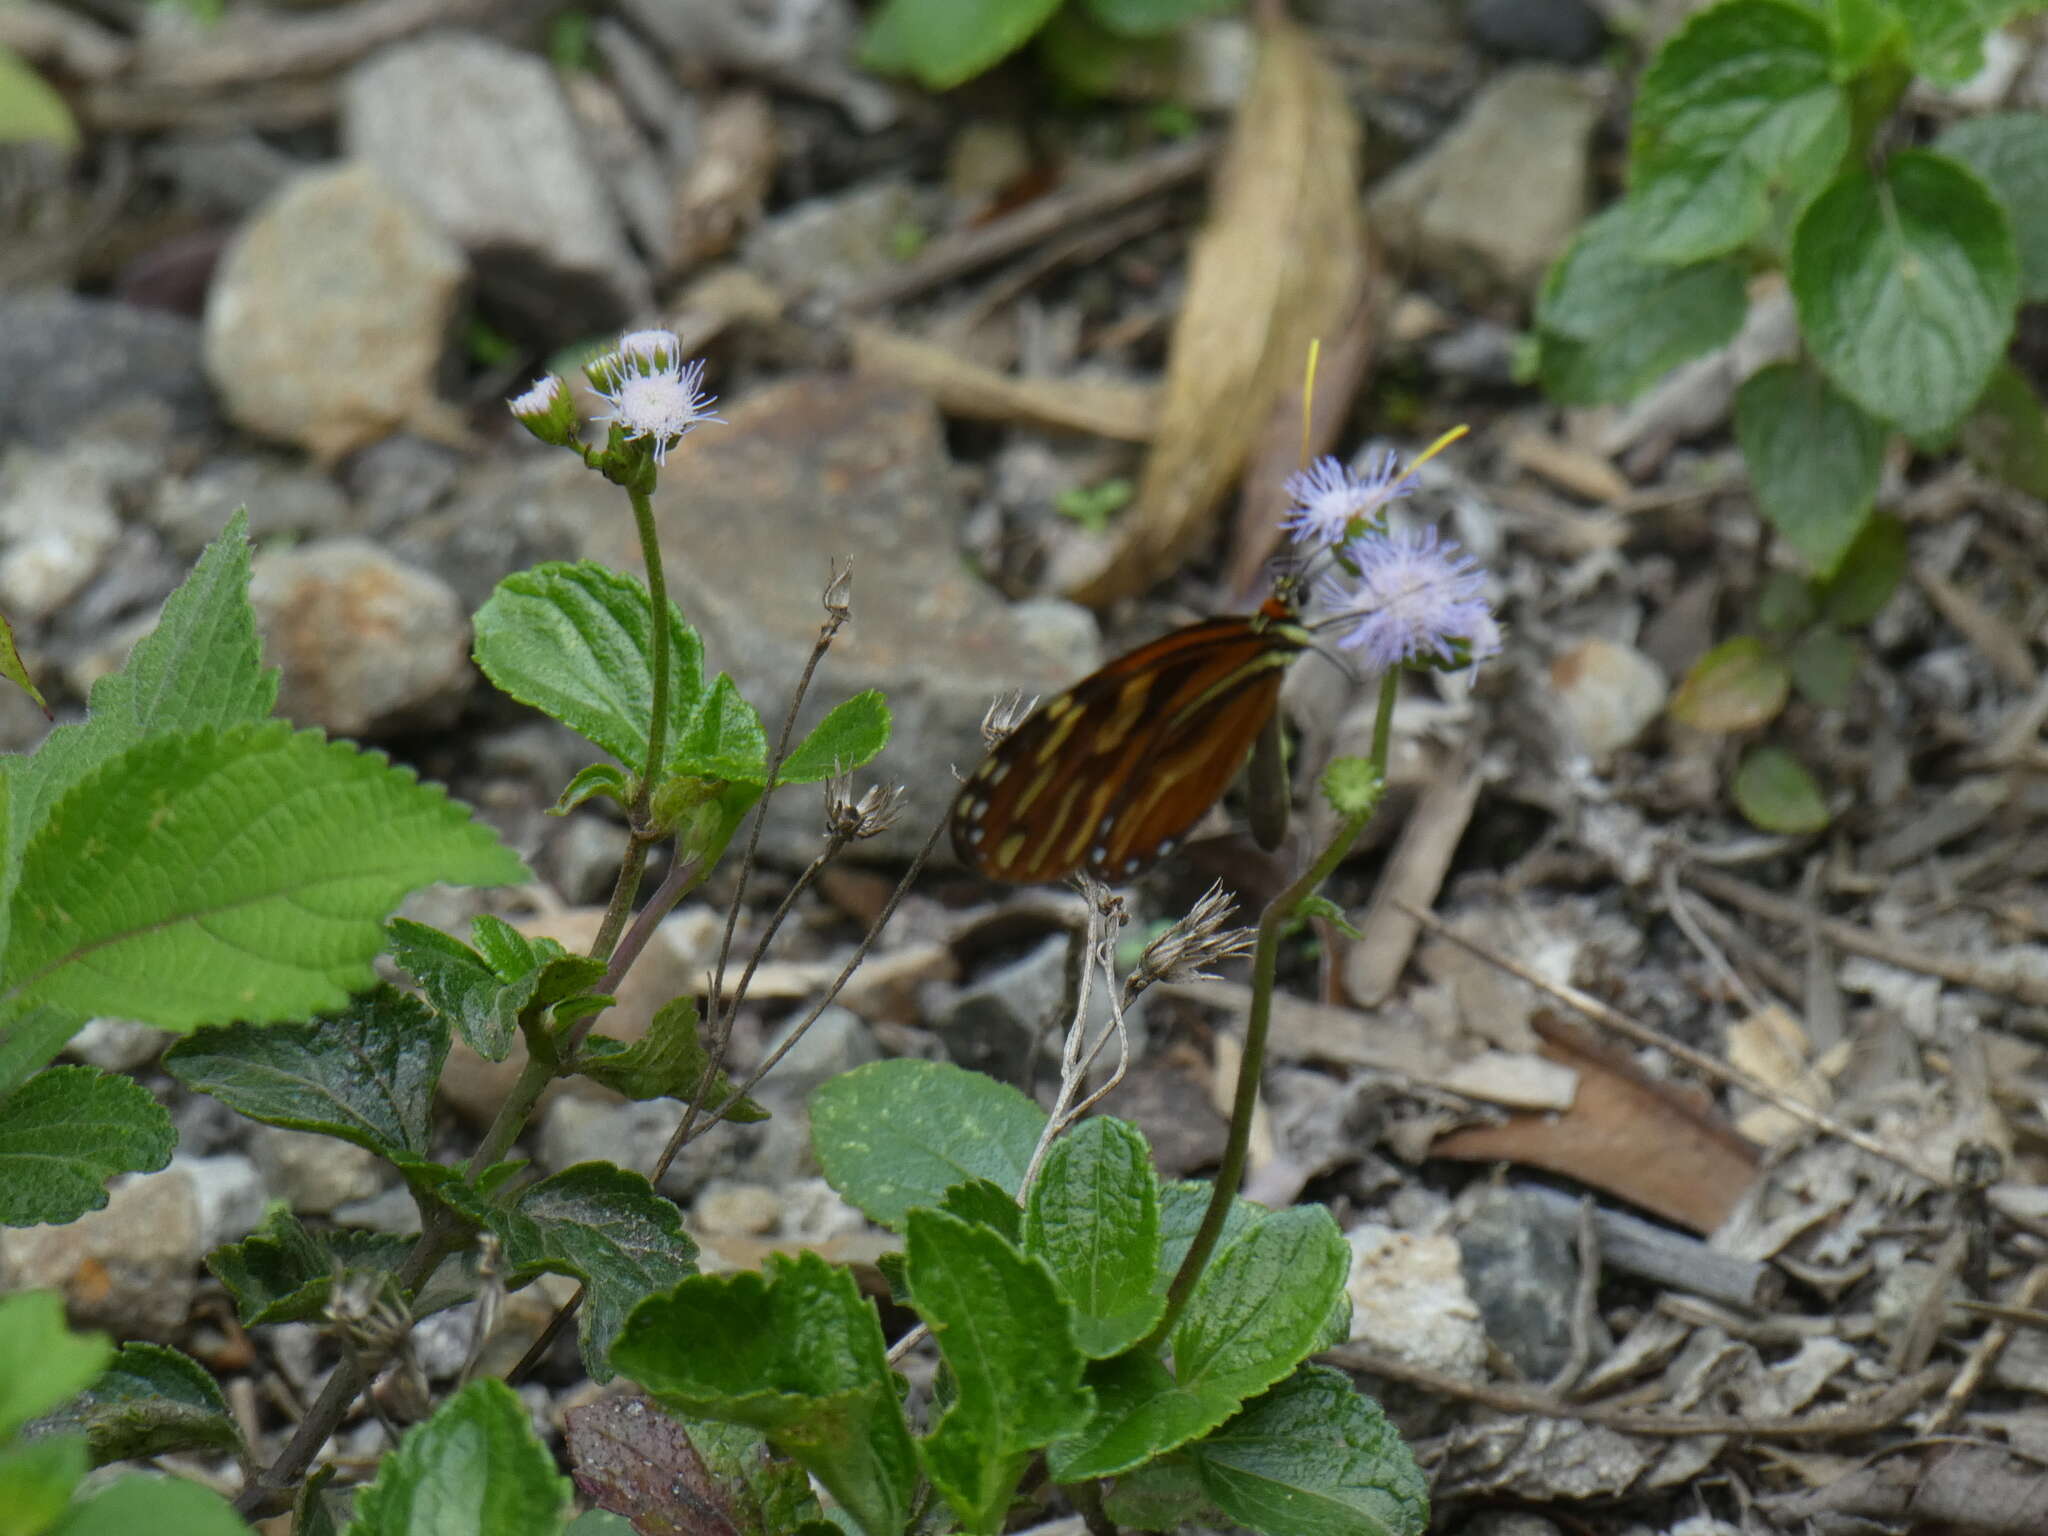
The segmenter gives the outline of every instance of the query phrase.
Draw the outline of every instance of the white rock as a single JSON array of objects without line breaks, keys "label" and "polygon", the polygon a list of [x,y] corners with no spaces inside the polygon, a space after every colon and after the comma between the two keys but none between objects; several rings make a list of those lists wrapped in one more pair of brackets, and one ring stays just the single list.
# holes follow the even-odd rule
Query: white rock
[{"label": "white rock", "polygon": [[1486,1360],[1486,1335],[1479,1310],[1465,1287],[1456,1239],[1444,1234],[1426,1236],[1402,1232],[1374,1223],[1363,1223],[1345,1235],[1354,1256],[1348,1286],[1353,1306],[1351,1338],[1413,1364],[1462,1377],[1477,1377]]},{"label": "white rock", "polygon": [[1669,684],[1656,661],[1633,647],[1601,638],[1589,638],[1568,649],[1550,664],[1550,682],[1583,749],[1597,759],[1633,743],[1661,713],[1669,696]]}]

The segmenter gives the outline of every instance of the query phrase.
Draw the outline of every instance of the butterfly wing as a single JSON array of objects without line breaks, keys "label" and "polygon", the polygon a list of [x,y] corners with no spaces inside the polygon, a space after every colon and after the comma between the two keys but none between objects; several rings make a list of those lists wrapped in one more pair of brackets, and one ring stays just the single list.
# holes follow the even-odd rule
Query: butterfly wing
[{"label": "butterfly wing", "polygon": [[1271,606],[1261,615],[1212,619],[1172,632],[1119,658],[1042,706],[997,747],[963,786],[950,823],[954,845],[962,860],[994,879],[1027,883],[1057,880],[1084,867],[1107,879],[1125,879],[1163,852],[1218,800],[1275,707],[1284,668],[1309,640],[1284,611]]}]

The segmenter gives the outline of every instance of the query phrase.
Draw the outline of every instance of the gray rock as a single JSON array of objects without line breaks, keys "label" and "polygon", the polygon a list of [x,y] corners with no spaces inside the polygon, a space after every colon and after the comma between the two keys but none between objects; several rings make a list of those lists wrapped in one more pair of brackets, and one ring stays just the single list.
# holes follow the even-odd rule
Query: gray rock
[{"label": "gray rock", "polygon": [[624,826],[593,811],[579,811],[553,823],[536,863],[537,871],[563,899],[573,904],[601,902],[610,895],[631,840]]},{"label": "gray rock", "polygon": [[[1034,1065],[1055,1072],[1066,1019],[1064,1012],[1069,940],[1056,934],[1044,940],[1022,958],[992,971],[958,992],[930,1021],[951,1058],[958,1064],[1028,1088],[1024,1075]],[[1099,984],[1090,993],[1089,1038],[1110,1023],[1110,1003]],[[1142,1000],[1126,1014],[1126,1027],[1133,1033],[1132,1054],[1142,1055]],[[1105,1050],[1104,1063],[1113,1060],[1114,1042]]]},{"label": "gray rock", "polygon": [[115,502],[115,487],[90,453],[47,455],[17,453],[9,455],[0,484],[0,608],[13,624],[35,623],[56,614],[92,580],[120,536],[121,525]]},{"label": "gray rock", "polygon": [[209,1251],[223,1244],[239,1241],[253,1231],[261,1221],[270,1195],[263,1176],[251,1159],[236,1152],[210,1156],[189,1156],[174,1154],[169,1168],[185,1171],[192,1179],[198,1209],[201,1251]]},{"label": "gray rock", "polygon": [[[804,1103],[822,1083],[862,1065],[881,1059],[881,1050],[865,1021],[848,1009],[834,1004],[825,1009],[763,1081],[760,1092],[782,1103]],[[800,1014],[770,1040],[768,1051],[772,1052],[801,1018]]]},{"label": "gray rock", "polygon": [[1459,121],[1431,147],[1385,180],[1369,199],[1378,230],[1420,268],[1444,273],[1475,301],[1505,296],[1526,301],[1587,214],[1589,145],[1601,104],[1572,73],[1545,64],[1505,69],[1480,91]]},{"label": "gray rock", "polygon": [[74,1325],[106,1328],[128,1335],[167,1340],[183,1327],[195,1293],[207,1241],[197,1180],[186,1166],[122,1180],[111,1192],[107,1206],[65,1225],[0,1228],[0,1290],[53,1289],[62,1294]]},{"label": "gray rock", "polygon": [[805,200],[764,220],[744,237],[739,248],[740,261],[788,296],[840,296],[894,267],[899,261],[897,242],[901,230],[918,214],[917,200],[909,183],[898,179],[865,183],[845,192]]},{"label": "gray rock", "polygon": [[726,1179],[713,1179],[700,1190],[693,1206],[693,1225],[699,1232],[716,1236],[761,1236],[773,1233],[780,1227],[784,1214],[782,1201],[773,1188],[753,1183],[741,1183]]},{"label": "gray rock", "polygon": [[[701,429],[673,456],[656,500],[673,598],[705,638],[707,670],[726,669],[773,725],[810,652],[823,614],[819,602],[835,557],[853,557],[852,621],[819,671],[798,724],[799,736],[831,706],[868,687],[884,690],[895,722],[891,744],[873,772],[906,776],[911,796],[906,814],[889,833],[859,847],[878,857],[899,857],[918,846],[953,798],[947,763],[965,768],[983,756],[980,723],[991,697],[1009,688],[1044,695],[1094,667],[1096,647],[1072,647],[1072,625],[1051,648],[1042,629],[1019,623],[996,594],[962,570],[953,543],[958,505],[934,407],[922,398],[885,388],[851,387],[844,378],[812,374],[769,388],[726,410],[731,425]],[[818,845],[818,801],[814,792],[780,796],[764,844],[777,858],[808,858]],[[611,510],[585,527],[586,555],[626,570],[639,566],[630,524],[613,499]]]},{"label": "gray rock", "polygon": [[402,433],[386,438],[349,458],[343,468],[344,485],[361,509],[361,532],[382,539],[414,526],[456,493],[470,467],[465,455],[453,447]]},{"label": "gray rock", "polygon": [[1582,63],[1596,56],[1606,40],[1606,27],[1601,14],[1585,0],[1466,0],[1465,15],[1466,30],[1481,46],[1509,56],[1552,60],[1561,63]]},{"label": "gray rock", "polygon": [[[564,1093],[543,1107],[537,1142],[538,1161],[551,1172],[593,1160],[613,1163],[644,1174],[650,1170],[682,1117],[682,1106],[674,1100],[618,1103]],[[760,1127],[750,1126],[712,1132],[684,1148],[657,1187],[674,1198],[683,1198],[715,1175],[734,1175],[741,1146],[759,1141]]]},{"label": "gray rock", "polygon": [[257,1126],[251,1136],[249,1150],[273,1193],[302,1215],[322,1216],[374,1198],[384,1188],[386,1164],[375,1153],[336,1138],[269,1126]]},{"label": "gray rock", "polygon": [[365,540],[324,540],[256,559],[250,594],[264,639],[266,660],[282,668],[279,710],[291,719],[349,737],[373,736],[402,728],[451,720],[475,680],[469,657],[469,626],[455,594],[434,575],[396,560]]},{"label": "gray rock", "polygon": [[1507,387],[1514,383],[1516,332],[1509,327],[1484,318],[1459,327],[1454,333],[1429,342],[1423,354],[1430,368],[1437,374],[1489,387]]},{"label": "gray rock", "polygon": [[63,1053],[69,1058],[87,1063],[108,1072],[129,1072],[153,1062],[176,1037],[173,1033],[142,1024],[110,1018],[95,1018],[87,1022],[69,1041]]},{"label": "gray rock", "polygon": [[450,33],[404,42],[384,49],[349,74],[343,86],[342,135],[349,154],[373,167],[473,258],[482,292],[524,332],[561,344],[616,326],[652,303],[647,275],[627,242],[624,229],[582,156],[576,120],[553,71],[541,58],[484,38]]},{"label": "gray rock", "polygon": [[1549,668],[1550,682],[1581,748],[1598,759],[1633,743],[1660,715],[1669,693],[1669,683],[1657,663],[1641,651],[1619,642],[1594,637],[1581,641],[1555,658]]},{"label": "gray rock", "polygon": [[1571,1307],[1579,1276],[1574,1237],[1541,1199],[1525,1198],[1512,1189],[1486,1188],[1467,1207],[1457,1238],[1466,1285],[1484,1317],[1487,1335],[1514,1359],[1525,1377],[1545,1381],[1563,1367],[1571,1351]]},{"label": "gray rock", "polygon": [[170,133],[146,144],[142,152],[143,164],[152,176],[168,182],[175,191],[177,204],[218,215],[241,216],[249,213],[305,167],[304,163],[278,149],[251,128],[205,129]]},{"label": "gray rock", "polygon": [[205,365],[231,418],[251,432],[301,445],[320,458],[333,458],[405,427],[453,439],[461,430],[460,418],[433,395],[436,372],[468,273],[461,251],[372,169],[355,167],[308,174],[291,183],[244,228],[219,265],[204,319]]},{"label": "gray rock", "polygon": [[186,440],[219,427],[212,394],[202,370],[200,328],[191,320],[122,304],[53,293],[0,295],[0,376],[13,382],[0,396],[0,444],[16,441],[55,448],[96,421],[132,411],[138,404],[167,411],[169,434]]},{"label": "gray rock", "polygon": [[420,1231],[419,1207],[403,1184],[395,1184],[368,1199],[341,1206],[333,1210],[333,1219],[339,1226],[400,1235],[413,1235]]},{"label": "gray rock", "polygon": [[148,518],[183,558],[192,559],[220,532],[238,508],[248,508],[252,538],[304,540],[339,536],[358,531],[348,498],[329,477],[278,457],[251,455],[224,456],[212,459],[188,476],[167,477],[145,511]]},{"label": "gray rock", "polygon": [[503,576],[545,561],[577,558],[592,528],[622,519],[630,525],[631,513],[617,490],[567,454],[552,452],[483,463],[465,471],[453,502],[395,534],[387,545],[395,555],[434,571],[456,591],[467,614],[476,612]]}]

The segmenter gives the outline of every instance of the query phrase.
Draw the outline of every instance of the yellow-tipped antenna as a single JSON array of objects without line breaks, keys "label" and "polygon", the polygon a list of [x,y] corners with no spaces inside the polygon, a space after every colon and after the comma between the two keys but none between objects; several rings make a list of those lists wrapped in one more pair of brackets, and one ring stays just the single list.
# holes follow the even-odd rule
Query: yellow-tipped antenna
[{"label": "yellow-tipped antenna", "polygon": [[1425,463],[1454,442],[1468,434],[1470,427],[1464,423],[1447,430],[1420,455],[1407,466],[1404,474],[1412,475]]},{"label": "yellow-tipped antenna", "polygon": [[1298,467],[1305,470],[1309,463],[1315,380],[1319,363],[1320,337],[1311,339],[1308,349],[1303,392],[1301,444]]}]

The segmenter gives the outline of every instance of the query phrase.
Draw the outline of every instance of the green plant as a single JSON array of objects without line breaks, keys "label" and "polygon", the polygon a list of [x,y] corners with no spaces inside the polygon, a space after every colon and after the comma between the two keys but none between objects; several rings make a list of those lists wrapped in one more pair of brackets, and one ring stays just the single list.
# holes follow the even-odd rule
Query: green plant
[{"label": "green plant", "polygon": [[[1979,67],[1985,32],[2022,7],[2007,0],[1723,0],[1694,16],[1652,60],[1637,97],[1625,198],[1589,222],[1549,275],[1535,311],[1534,370],[1553,398],[1575,405],[1630,399],[1681,362],[1728,342],[1743,322],[1753,272],[1782,269],[1798,316],[1802,354],[1751,375],[1736,397],[1736,432],[1764,520],[1808,565],[1817,631],[1778,588],[1760,636],[1730,642],[1704,658],[1680,691],[1677,713],[1708,730],[1750,730],[1769,722],[1795,686],[1815,702],[1839,706],[1857,661],[1849,631],[1873,616],[1904,569],[1889,535],[1871,533],[1882,458],[1893,433],[1926,450],[1955,441],[2029,489],[2048,490],[2048,437],[2039,400],[2002,360],[2020,304],[2048,297],[2048,119],[2026,112],[1959,122],[1925,148],[1896,146],[1895,110],[1914,74],[1953,84]],[[1811,824],[1821,797],[1806,770],[1780,753],[1737,794],[1745,811],[1769,825]],[[1855,619],[1827,595],[1844,583],[1857,594]]]},{"label": "green plant", "polygon": [[1099,91],[1130,62],[1141,67],[1155,59],[1174,31],[1196,17],[1234,8],[1238,0],[885,0],[870,22],[862,45],[862,63],[879,72],[910,75],[931,90],[949,89],[985,71],[1035,39],[1041,60],[1056,77],[1083,91]]},{"label": "green plant", "polygon": [[1055,512],[1073,521],[1089,532],[1099,534],[1106,530],[1112,517],[1130,503],[1136,492],[1129,479],[1115,477],[1090,487],[1074,487],[1060,493],[1055,502]]}]

